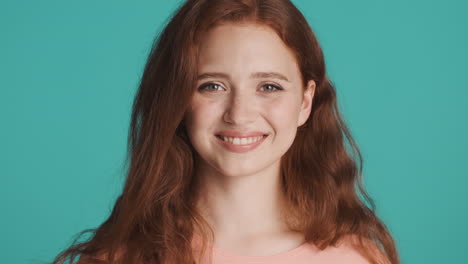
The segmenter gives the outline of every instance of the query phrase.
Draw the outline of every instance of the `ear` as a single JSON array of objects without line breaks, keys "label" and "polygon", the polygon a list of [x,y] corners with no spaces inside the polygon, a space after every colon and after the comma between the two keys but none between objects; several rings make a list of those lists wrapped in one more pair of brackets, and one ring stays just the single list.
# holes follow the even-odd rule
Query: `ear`
[{"label": "ear", "polygon": [[316,87],[316,84],[314,80],[309,80],[306,88],[303,95],[302,105],[300,111],[298,122],[298,126],[300,126],[304,124],[307,120],[310,115],[311,110],[312,106],[312,102]]}]

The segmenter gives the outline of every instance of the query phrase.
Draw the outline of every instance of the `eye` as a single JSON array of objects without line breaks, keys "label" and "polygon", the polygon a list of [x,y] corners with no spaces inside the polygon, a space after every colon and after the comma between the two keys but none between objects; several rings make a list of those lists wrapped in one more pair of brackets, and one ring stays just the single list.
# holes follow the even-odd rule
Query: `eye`
[{"label": "eye", "polygon": [[218,84],[214,83],[208,83],[206,84],[205,84],[201,86],[200,87],[198,90],[211,91],[216,91],[219,89],[214,88],[216,89],[209,89],[206,87],[222,87]]},{"label": "eye", "polygon": [[263,86],[261,87],[265,87],[267,92],[272,92],[280,90],[284,90],[280,87],[272,84],[266,84]]}]

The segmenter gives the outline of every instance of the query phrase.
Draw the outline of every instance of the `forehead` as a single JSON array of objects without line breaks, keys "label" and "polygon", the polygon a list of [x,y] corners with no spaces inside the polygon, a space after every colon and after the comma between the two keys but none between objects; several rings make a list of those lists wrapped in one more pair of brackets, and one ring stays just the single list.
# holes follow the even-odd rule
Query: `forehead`
[{"label": "forehead", "polygon": [[293,79],[294,75],[298,73],[297,63],[293,53],[284,43],[274,30],[268,27],[252,24],[224,24],[215,27],[208,31],[200,40],[200,44],[199,71],[206,71],[213,70],[233,72],[251,72],[261,70],[265,70],[278,71],[289,76]]}]

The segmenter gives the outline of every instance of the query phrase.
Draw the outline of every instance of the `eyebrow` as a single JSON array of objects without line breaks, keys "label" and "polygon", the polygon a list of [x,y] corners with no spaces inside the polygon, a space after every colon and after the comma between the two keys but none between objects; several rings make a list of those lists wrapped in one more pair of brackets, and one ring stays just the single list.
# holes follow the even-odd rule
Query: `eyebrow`
[{"label": "eyebrow", "polygon": [[[274,78],[285,81],[290,82],[288,78],[282,74],[281,74],[277,72],[255,72],[250,75],[250,78]],[[231,78],[228,74],[220,72],[209,72],[201,74],[200,74],[196,80],[200,80],[208,78],[224,78],[229,80]]]}]

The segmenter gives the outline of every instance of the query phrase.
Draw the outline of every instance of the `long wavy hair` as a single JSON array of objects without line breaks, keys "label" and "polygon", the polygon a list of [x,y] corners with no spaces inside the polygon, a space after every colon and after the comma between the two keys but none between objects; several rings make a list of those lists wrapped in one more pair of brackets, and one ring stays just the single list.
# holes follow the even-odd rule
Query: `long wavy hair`
[{"label": "long wavy hair", "polygon": [[184,124],[184,118],[196,85],[199,44],[208,30],[223,23],[250,23],[271,27],[293,52],[298,63],[304,88],[308,80],[315,80],[316,86],[310,116],[304,125],[299,128],[292,146],[281,159],[281,172],[282,188],[287,198],[286,209],[290,228],[303,233],[307,241],[322,249],[336,245],[345,238],[371,263],[400,263],[395,243],[385,225],[376,215],[374,203],[362,186],[362,156],[338,109],[335,88],[327,76],[323,52],[311,28],[302,14],[289,0],[187,0],[180,5],[155,40],[144,69],[133,105],[128,140],[128,149],[125,165],[126,180],[121,194],[117,199],[110,215],[98,228],[83,230],[77,237],[89,232],[92,236],[84,242],[74,241],[71,246],[55,257],[53,264],[63,263],[68,259],[72,264],[76,257],[81,256],[79,263],[197,263],[192,242],[196,230],[202,230],[202,253],[206,250],[208,242],[213,240],[213,231],[206,221],[196,209],[195,151],[187,136]]}]

